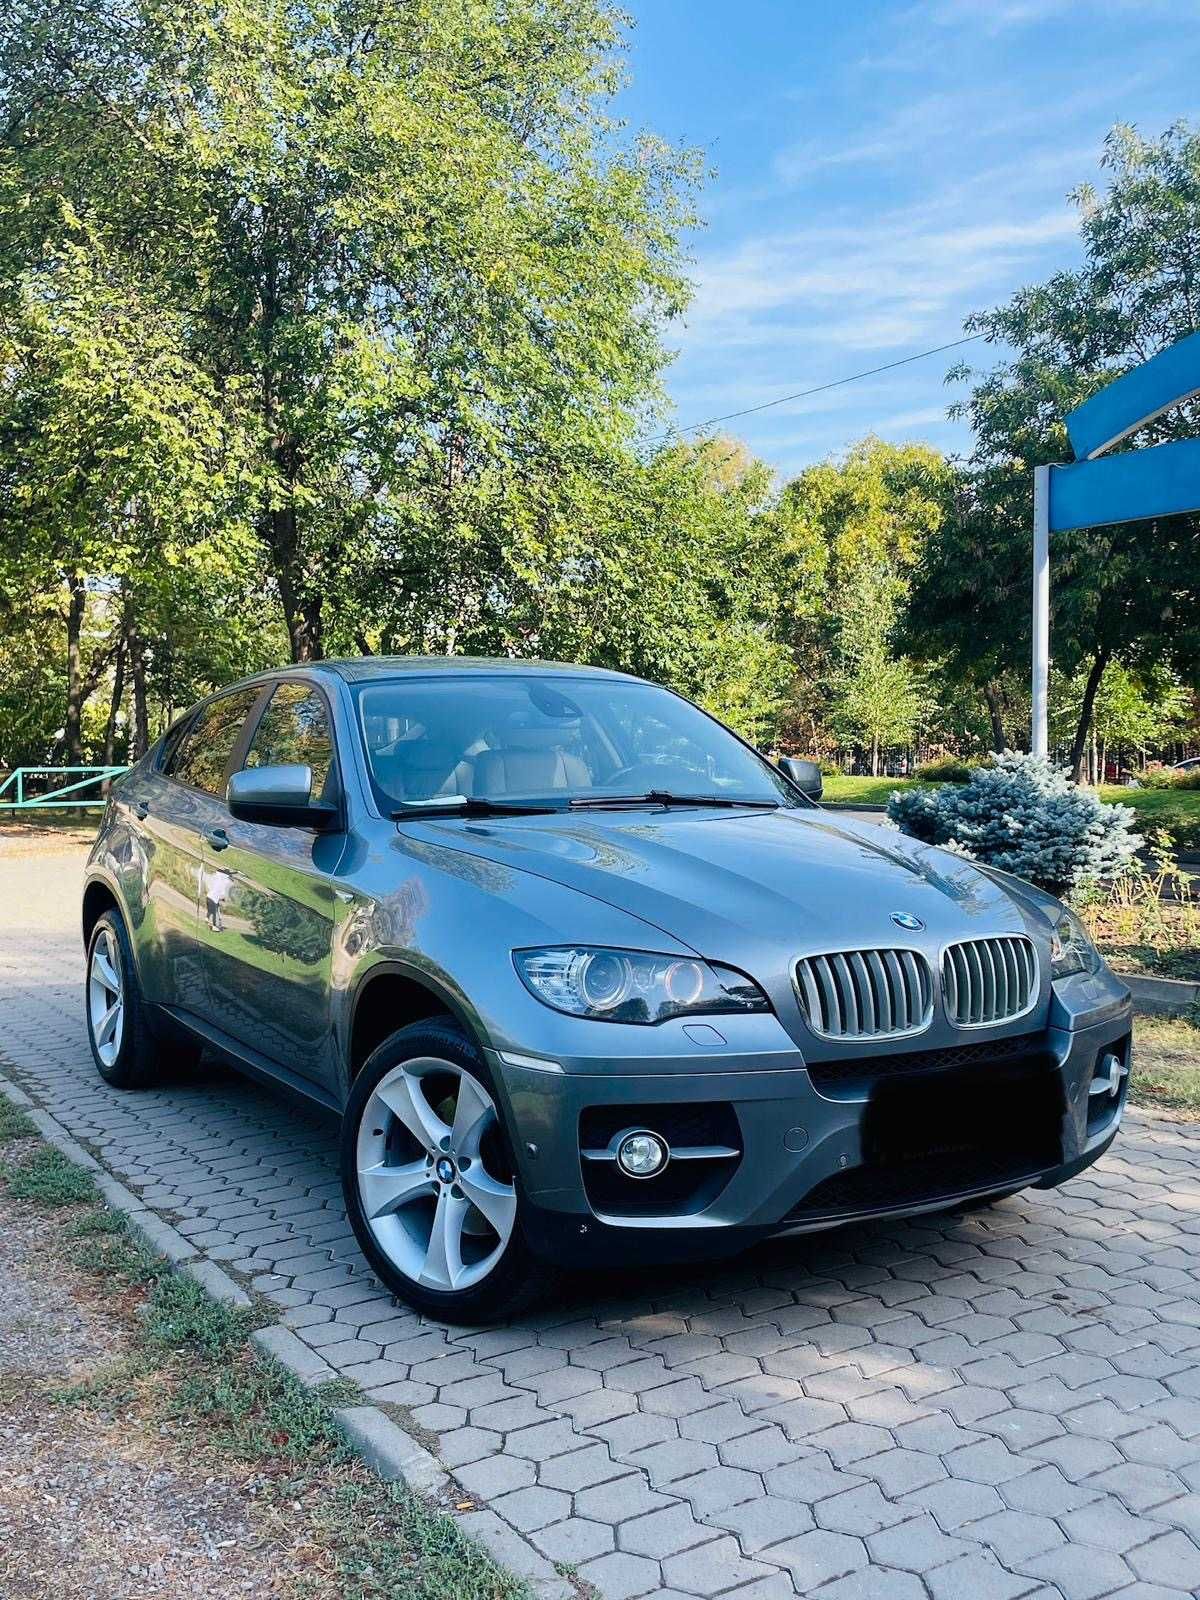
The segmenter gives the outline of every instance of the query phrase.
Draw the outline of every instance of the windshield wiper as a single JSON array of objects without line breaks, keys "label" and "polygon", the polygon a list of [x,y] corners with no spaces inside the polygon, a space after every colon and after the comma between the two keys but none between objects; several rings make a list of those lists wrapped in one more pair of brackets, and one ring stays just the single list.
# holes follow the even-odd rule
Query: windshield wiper
[{"label": "windshield wiper", "polygon": [[779,803],[773,800],[708,794],[693,795],[681,794],[666,790],[652,790],[637,794],[601,795],[574,798],[568,803],[571,809],[601,808],[655,804],[664,806],[729,808],[748,807],[763,809],[779,809]]},{"label": "windshield wiper", "polygon": [[412,820],[431,817],[454,816],[478,817],[552,814],[564,810],[562,806],[528,802],[509,802],[473,796],[452,795],[435,797],[428,800],[407,802],[391,813],[392,820]]}]

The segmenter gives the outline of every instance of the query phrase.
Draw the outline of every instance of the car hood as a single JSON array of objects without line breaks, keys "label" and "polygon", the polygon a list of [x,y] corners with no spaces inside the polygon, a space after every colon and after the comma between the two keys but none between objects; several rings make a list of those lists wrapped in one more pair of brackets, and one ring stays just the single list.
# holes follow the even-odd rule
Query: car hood
[{"label": "car hood", "polygon": [[[662,929],[703,956],[752,969],[768,958],[844,948],[915,944],[928,948],[951,940],[1004,932],[1047,932],[1046,920],[1035,905],[962,858],[876,825],[832,818],[816,810],[651,812],[630,810],[465,822],[457,819],[403,824],[403,831],[429,845],[464,852],[554,881]],[[562,928],[563,939],[586,939],[586,917],[579,928]],[[919,918],[921,930],[905,931],[892,917]]]}]

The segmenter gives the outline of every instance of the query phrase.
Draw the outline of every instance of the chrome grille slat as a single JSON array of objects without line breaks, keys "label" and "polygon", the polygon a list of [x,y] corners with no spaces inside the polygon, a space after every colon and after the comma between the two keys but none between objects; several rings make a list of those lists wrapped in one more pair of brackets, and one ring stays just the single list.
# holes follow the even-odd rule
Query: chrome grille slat
[{"label": "chrome grille slat", "polygon": [[965,941],[946,947],[942,963],[943,998],[947,1016],[960,1028],[977,1028],[1022,1016],[1035,1002],[1038,989],[1038,964],[1033,944],[1022,935],[1011,935]]},{"label": "chrome grille slat", "polygon": [[818,1034],[827,1038],[867,1040],[902,1036],[923,1031],[931,1021],[934,995],[933,977],[924,955],[910,949],[881,948],[827,953],[800,958],[794,965],[794,989],[809,1026]]}]

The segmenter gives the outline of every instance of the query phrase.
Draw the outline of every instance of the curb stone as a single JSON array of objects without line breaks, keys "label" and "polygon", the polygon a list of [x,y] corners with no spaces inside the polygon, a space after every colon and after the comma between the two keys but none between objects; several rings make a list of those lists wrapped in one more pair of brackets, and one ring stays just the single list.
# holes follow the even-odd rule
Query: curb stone
[{"label": "curb stone", "polygon": [[126,1214],[129,1226],[145,1245],[162,1255],[176,1265],[191,1261],[198,1253],[192,1245],[172,1227],[152,1212],[142,1207],[139,1202],[137,1210]]},{"label": "curb stone", "polygon": [[236,1310],[250,1310],[253,1305],[251,1298],[230,1276],[212,1262],[205,1260],[192,1260],[180,1263],[180,1271],[194,1280],[218,1303]]},{"label": "curb stone", "polygon": [[447,1486],[450,1476],[434,1456],[377,1407],[369,1405],[343,1407],[334,1412],[334,1420],[345,1438],[384,1482],[403,1481],[411,1488],[427,1494],[438,1492]]},{"label": "curb stone", "polygon": [[484,1509],[461,1515],[457,1520],[462,1530],[489,1552],[497,1562],[514,1572],[528,1583],[540,1600],[570,1600],[576,1592],[570,1582],[559,1575],[551,1562],[537,1551],[494,1511]]},{"label": "curb stone", "polygon": [[251,1342],[260,1354],[277,1362],[305,1387],[315,1387],[335,1379],[337,1374],[319,1355],[288,1329],[277,1323],[251,1333]]},{"label": "curb stone", "polygon": [[92,1173],[102,1172],[100,1163],[64,1130],[50,1114],[38,1108],[31,1102],[32,1109],[28,1109],[28,1115],[46,1141],[57,1149],[73,1163]]},{"label": "curb stone", "polygon": [[[174,1268],[194,1278],[215,1300],[245,1309],[253,1303],[233,1279],[209,1261],[193,1259],[199,1254],[183,1236],[148,1209],[115,1179],[47,1112],[39,1108],[29,1095],[0,1072],[0,1095],[28,1114],[44,1138],[75,1164],[96,1175],[97,1188],[110,1206],[124,1215],[131,1229],[148,1245],[170,1260]],[[403,1480],[409,1489],[427,1496],[455,1482],[434,1456],[376,1407],[365,1405],[335,1410],[336,1425],[359,1455],[383,1481]],[[525,1582],[537,1600],[574,1600],[578,1592],[526,1538],[490,1510],[457,1515],[454,1522],[502,1566]],[[307,1387],[314,1387],[338,1375],[283,1324],[274,1324],[250,1334],[250,1343],[262,1357],[275,1360]]]},{"label": "curb stone", "polygon": [[1183,1015],[1200,1004],[1200,982],[1160,978],[1139,974],[1117,973],[1131,991],[1136,1012],[1148,1015]]}]

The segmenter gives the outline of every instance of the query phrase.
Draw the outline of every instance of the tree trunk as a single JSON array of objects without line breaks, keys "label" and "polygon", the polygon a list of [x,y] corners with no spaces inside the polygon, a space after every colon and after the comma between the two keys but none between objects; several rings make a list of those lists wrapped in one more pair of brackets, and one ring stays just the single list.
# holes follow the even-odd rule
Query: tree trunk
[{"label": "tree trunk", "polygon": [[66,578],[68,589],[67,636],[67,699],[64,729],[64,757],[67,765],[81,765],[82,747],[81,728],[84,692],[81,658],[81,638],[86,602],[86,589],[83,579],[71,573]]},{"label": "tree trunk", "polygon": [[145,661],[145,644],[132,623],[127,633],[126,642],[133,695],[133,723],[129,754],[131,761],[139,760],[149,748],[149,729]]},{"label": "tree trunk", "polygon": [[879,756],[879,740],[877,735],[873,735],[871,747],[871,772],[872,776],[878,776]]},{"label": "tree trunk", "polygon": [[114,763],[116,728],[124,693],[125,660],[126,650],[124,637],[118,641],[115,655],[113,684],[109,715],[106,730],[104,752],[104,765],[111,767]]},{"label": "tree trunk", "polygon": [[1103,674],[1111,657],[1111,650],[1106,646],[1097,650],[1087,676],[1082,704],[1070,755],[1071,775],[1073,781],[1077,783],[1081,781],[1092,721],[1095,700]]},{"label": "tree trunk", "polygon": [[987,680],[984,685],[984,691],[991,727],[993,753],[999,754],[1009,747],[1003,723],[1001,702],[996,685],[992,680]]}]

